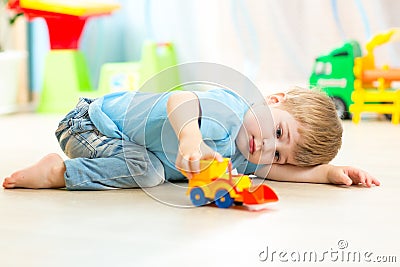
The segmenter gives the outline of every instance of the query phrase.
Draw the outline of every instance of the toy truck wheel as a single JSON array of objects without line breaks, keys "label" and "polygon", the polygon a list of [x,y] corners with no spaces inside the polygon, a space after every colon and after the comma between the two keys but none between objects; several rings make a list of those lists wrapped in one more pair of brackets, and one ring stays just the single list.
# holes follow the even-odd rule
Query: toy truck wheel
[{"label": "toy truck wheel", "polygon": [[392,120],[392,114],[384,114],[385,118],[390,121]]},{"label": "toy truck wheel", "polygon": [[190,197],[191,201],[194,206],[202,206],[206,204],[207,203],[207,199],[205,197],[204,192],[201,188],[197,187],[194,187],[190,192]]},{"label": "toy truck wheel", "polygon": [[220,208],[227,208],[231,207],[234,201],[229,194],[229,192],[225,189],[221,189],[217,191],[215,195],[215,201],[216,205]]},{"label": "toy truck wheel", "polygon": [[350,118],[349,113],[344,102],[341,98],[337,97],[332,97],[333,103],[334,101],[335,106],[338,116],[342,119],[348,119]]}]

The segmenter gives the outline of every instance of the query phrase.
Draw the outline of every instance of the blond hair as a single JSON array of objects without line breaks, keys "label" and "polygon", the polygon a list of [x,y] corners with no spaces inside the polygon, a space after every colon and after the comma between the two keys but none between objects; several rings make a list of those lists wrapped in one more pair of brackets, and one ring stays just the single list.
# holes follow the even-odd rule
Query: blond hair
[{"label": "blond hair", "polygon": [[315,88],[307,89],[296,87],[286,92],[286,99],[278,107],[290,113],[299,124],[299,128],[300,140],[296,146],[294,158],[298,166],[311,166],[330,162],[337,154],[342,144],[342,134],[343,130],[340,118],[338,116],[333,101],[323,92]]}]

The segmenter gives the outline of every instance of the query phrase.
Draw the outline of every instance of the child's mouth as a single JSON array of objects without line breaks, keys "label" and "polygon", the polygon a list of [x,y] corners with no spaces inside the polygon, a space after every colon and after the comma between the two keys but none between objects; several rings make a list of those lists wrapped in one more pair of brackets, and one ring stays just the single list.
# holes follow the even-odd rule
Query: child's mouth
[{"label": "child's mouth", "polygon": [[255,149],[254,137],[252,136],[249,141],[249,150],[250,154],[253,154]]}]

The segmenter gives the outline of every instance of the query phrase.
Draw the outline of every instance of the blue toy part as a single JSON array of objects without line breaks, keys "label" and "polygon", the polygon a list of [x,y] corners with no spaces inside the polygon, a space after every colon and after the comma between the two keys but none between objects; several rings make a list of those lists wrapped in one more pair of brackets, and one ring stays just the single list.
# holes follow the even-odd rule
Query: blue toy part
[{"label": "blue toy part", "polygon": [[207,200],[205,197],[204,191],[199,187],[194,187],[196,188],[191,189],[190,193],[190,197],[191,201],[192,202],[194,206],[202,206],[206,204],[207,204]]},{"label": "blue toy part", "polygon": [[220,208],[228,208],[232,206],[234,202],[234,201],[227,190],[225,189],[221,189],[217,191],[215,195],[215,201],[216,205]]}]

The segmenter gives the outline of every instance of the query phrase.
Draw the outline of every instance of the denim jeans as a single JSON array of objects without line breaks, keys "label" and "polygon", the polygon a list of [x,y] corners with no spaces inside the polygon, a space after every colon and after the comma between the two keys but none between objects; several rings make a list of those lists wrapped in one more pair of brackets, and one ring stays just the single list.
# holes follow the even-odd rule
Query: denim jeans
[{"label": "denim jeans", "polygon": [[91,121],[88,114],[89,104],[94,100],[81,98],[75,109],[68,113],[64,119],[60,122],[55,134],[63,151],[70,159],[65,160],[66,171],[64,175],[67,190],[101,190],[123,188],[152,187],[161,184],[165,181],[164,168],[158,158],[144,147],[129,141],[108,137],[99,132],[95,126]]}]

